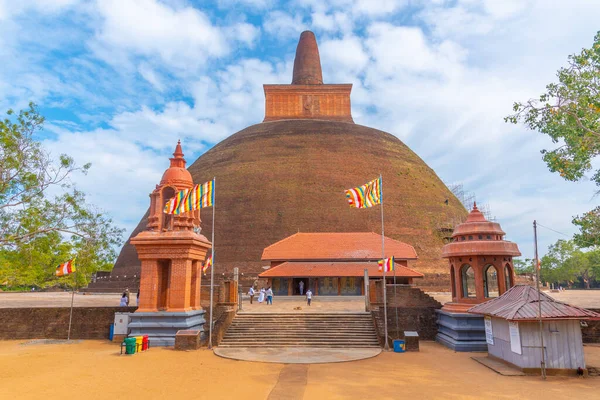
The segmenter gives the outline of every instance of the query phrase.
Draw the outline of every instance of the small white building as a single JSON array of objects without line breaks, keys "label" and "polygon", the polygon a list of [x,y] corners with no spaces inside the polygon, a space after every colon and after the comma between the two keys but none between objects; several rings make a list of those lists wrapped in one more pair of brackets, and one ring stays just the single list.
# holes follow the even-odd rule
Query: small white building
[{"label": "small white building", "polygon": [[544,351],[547,374],[575,373],[579,367],[586,370],[581,331],[580,320],[593,319],[600,319],[600,314],[560,302],[543,293],[538,294],[537,290],[527,285],[516,285],[499,297],[470,308],[468,312],[485,316],[485,329],[489,357],[501,360],[518,368],[527,373],[540,373],[542,359],[539,320],[538,296],[542,306],[541,311]]}]

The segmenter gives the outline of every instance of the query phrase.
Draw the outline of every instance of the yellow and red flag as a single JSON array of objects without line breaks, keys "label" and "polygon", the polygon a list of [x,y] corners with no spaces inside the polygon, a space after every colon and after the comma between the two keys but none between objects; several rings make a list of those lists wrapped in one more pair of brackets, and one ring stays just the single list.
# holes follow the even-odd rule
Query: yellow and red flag
[{"label": "yellow and red flag", "polygon": [[345,191],[348,203],[351,207],[358,208],[368,208],[381,203],[381,177],[356,188],[352,188]]},{"label": "yellow and red flag", "polygon": [[387,258],[378,261],[379,268],[379,272],[383,272],[384,268],[386,272],[390,272],[394,270],[394,261],[395,263],[394,257],[390,257],[392,258]]},{"label": "yellow and red flag", "polygon": [[70,260],[65,263],[59,265],[56,270],[55,272],[56,276],[63,276],[68,275],[76,271],[74,264],[74,260]]},{"label": "yellow and red flag", "polygon": [[181,214],[207,207],[213,206],[214,202],[214,179],[203,184],[199,184],[190,189],[185,189],[180,191],[172,198],[167,202],[164,208],[164,213],[171,214]]},{"label": "yellow and red flag", "polygon": [[208,268],[212,267],[213,264],[213,260],[212,253],[207,259],[202,269],[203,274],[206,274],[206,272],[208,269]]}]

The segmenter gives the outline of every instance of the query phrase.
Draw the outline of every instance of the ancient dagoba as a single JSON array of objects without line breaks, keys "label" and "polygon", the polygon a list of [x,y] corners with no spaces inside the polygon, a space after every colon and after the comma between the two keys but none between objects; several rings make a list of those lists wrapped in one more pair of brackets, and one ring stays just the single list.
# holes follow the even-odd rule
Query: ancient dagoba
[{"label": "ancient dagoba", "polygon": [[475,203],[465,222],[455,226],[451,241],[442,248],[442,257],[448,260],[450,272],[450,284],[452,295],[452,301],[447,303],[438,312],[439,331],[436,340],[458,351],[485,351],[487,348],[483,318],[472,314],[467,314],[467,309],[501,295],[514,285],[513,257],[521,255],[516,243],[504,240],[505,233],[498,223],[487,220]]},{"label": "ancient dagoba", "polygon": [[[233,134],[200,156],[188,169],[195,182],[204,182],[216,177],[215,240],[218,255],[215,264],[216,276],[230,275],[234,267],[239,267],[244,286],[258,278],[266,263],[260,261],[263,249],[297,232],[377,232],[381,230],[379,207],[356,211],[348,207],[344,194],[345,189],[359,185],[382,174],[384,183],[386,236],[413,245],[419,255],[419,262],[412,267],[425,275],[423,285],[431,287],[447,287],[450,280],[441,252],[444,242],[444,228],[466,217],[467,211],[431,168],[394,135],[353,123],[350,96],[352,84],[324,84],[317,43],[313,32],[302,32],[297,48],[292,83],[283,85],[265,85],[265,115],[255,118],[264,121]],[[132,245],[128,241],[121,252],[111,275],[134,276],[139,270],[140,262]],[[212,211],[202,213],[204,235],[211,236]],[[134,237],[146,227],[148,221],[145,215],[131,236]]]},{"label": "ancient dagoba", "polygon": [[152,346],[173,345],[176,332],[182,329],[203,331],[205,313],[200,304],[201,286],[201,266],[211,245],[207,238],[197,232],[200,223],[199,210],[176,215],[165,214],[163,210],[168,200],[181,190],[194,187],[191,174],[185,168],[185,160],[179,141],[169,167],[164,173],[160,183],[150,195],[150,209],[146,229],[138,234],[130,240],[136,251],[141,264],[141,272],[139,305],[137,311],[131,315],[130,327],[132,336],[148,334]]}]

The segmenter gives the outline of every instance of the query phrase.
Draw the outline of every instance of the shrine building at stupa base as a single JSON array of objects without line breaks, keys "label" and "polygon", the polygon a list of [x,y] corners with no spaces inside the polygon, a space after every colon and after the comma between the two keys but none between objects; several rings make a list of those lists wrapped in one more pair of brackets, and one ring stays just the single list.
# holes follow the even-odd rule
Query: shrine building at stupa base
[{"label": "shrine building at stupa base", "polygon": [[[262,260],[270,262],[272,266],[258,276],[268,280],[267,285],[271,286],[275,295],[302,295],[308,288],[316,295],[332,296],[341,295],[365,295],[365,269],[367,279],[382,280],[383,272],[379,270],[378,262],[382,257],[382,236],[374,233],[297,233],[266,248],[263,253]],[[385,258],[395,257],[394,272],[388,272],[386,278],[389,283],[394,283],[394,277],[397,284],[412,284],[414,279],[422,279],[424,275],[408,267],[408,263],[416,261],[417,254],[411,245],[385,237]]]}]

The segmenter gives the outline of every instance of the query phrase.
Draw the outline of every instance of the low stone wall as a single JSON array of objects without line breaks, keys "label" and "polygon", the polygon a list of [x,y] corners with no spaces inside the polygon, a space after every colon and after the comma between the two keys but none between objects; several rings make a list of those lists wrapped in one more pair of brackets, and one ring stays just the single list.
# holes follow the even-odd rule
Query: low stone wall
[{"label": "low stone wall", "polygon": [[[600,321],[586,321],[587,327],[582,327],[582,337],[584,343],[600,343]],[[591,310],[600,313],[600,309],[589,309]]]},{"label": "low stone wall", "polygon": [[[387,285],[386,289],[388,301],[387,313],[388,333],[389,340],[400,339],[404,339],[404,331],[417,331],[421,340],[434,340],[437,333],[437,317],[435,311],[443,306],[433,298],[425,293],[420,288],[397,285],[394,291],[394,285]],[[372,303],[372,312],[380,338],[380,342],[384,344],[384,312],[382,304]],[[376,290],[381,290],[378,284]]]},{"label": "low stone wall", "polygon": [[[0,308],[0,340],[25,339],[66,339],[68,331],[70,308],[66,307],[59,308]],[[137,307],[75,307],[73,311],[73,316],[71,334],[71,339],[108,339],[110,328],[114,321],[114,312],[134,312]]]}]

